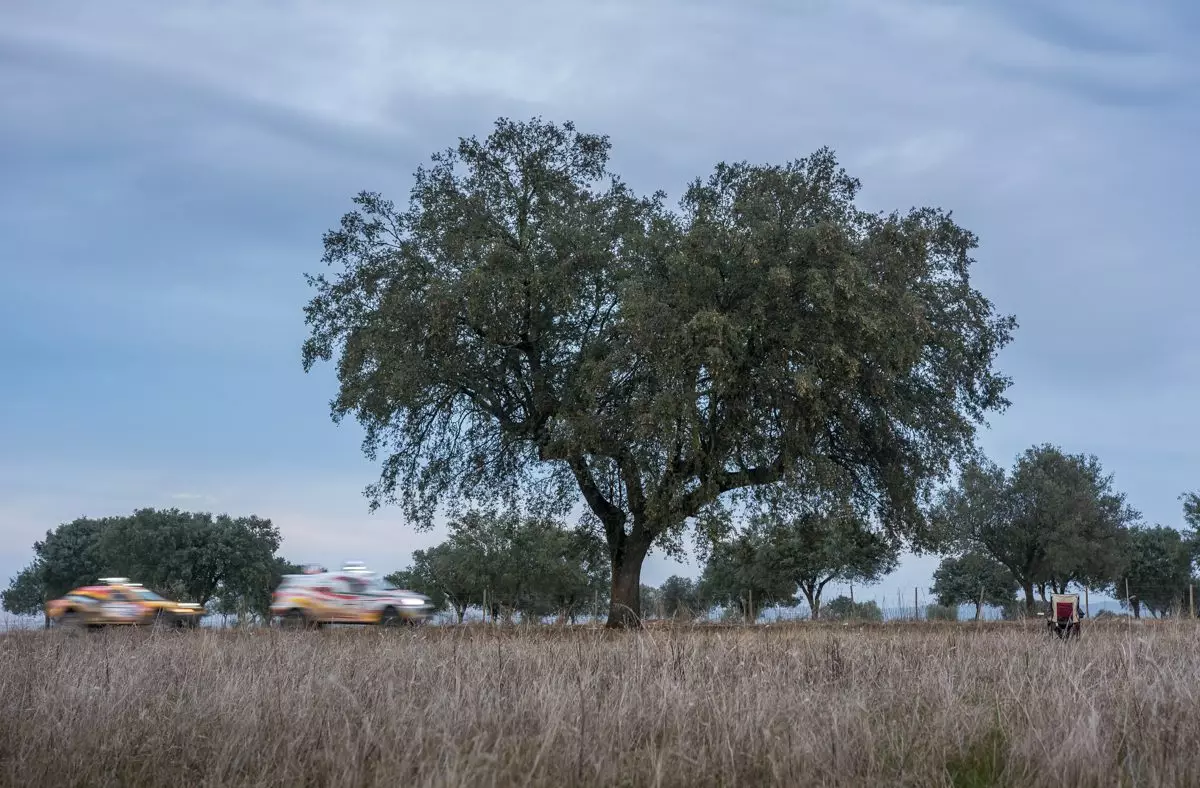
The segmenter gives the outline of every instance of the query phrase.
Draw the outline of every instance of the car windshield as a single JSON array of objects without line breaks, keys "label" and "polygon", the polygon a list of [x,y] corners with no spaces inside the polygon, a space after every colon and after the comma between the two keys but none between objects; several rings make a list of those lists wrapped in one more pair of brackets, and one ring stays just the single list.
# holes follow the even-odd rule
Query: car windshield
[{"label": "car windshield", "polygon": [[150,589],[141,588],[137,589],[134,589],[135,593],[142,597],[142,598],[154,601],[165,601],[164,598],[149,590]]}]

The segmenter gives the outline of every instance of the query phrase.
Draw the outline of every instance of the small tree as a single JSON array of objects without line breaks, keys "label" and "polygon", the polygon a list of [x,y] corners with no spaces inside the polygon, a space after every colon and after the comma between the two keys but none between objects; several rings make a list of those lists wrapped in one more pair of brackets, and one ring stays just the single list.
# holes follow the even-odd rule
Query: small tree
[{"label": "small tree", "polygon": [[958,621],[958,605],[952,605],[934,604],[926,606],[926,616],[927,620],[954,621]]},{"label": "small tree", "polygon": [[45,613],[46,592],[42,566],[37,561],[24,568],[16,577],[10,579],[10,586],[0,593],[0,602],[4,610],[15,615],[31,616]]},{"label": "small tree", "polygon": [[642,584],[640,591],[640,598],[642,603],[643,617],[647,619],[654,619],[662,616],[662,610],[663,606],[661,590],[657,587]]},{"label": "small tree", "polygon": [[827,603],[825,611],[826,619],[839,620],[883,621],[882,612],[872,599],[865,602],[857,602],[844,595],[840,595]]},{"label": "small tree", "polygon": [[956,485],[942,493],[933,515],[942,546],[958,553],[978,551],[1006,567],[1024,591],[1027,615],[1034,611],[1035,589],[1044,585],[1054,592],[1064,592],[1071,583],[1093,586],[1106,582],[1118,573],[1126,551],[1128,528],[1141,516],[1126,503],[1124,495],[1113,488],[1111,475],[1105,474],[1096,457],[1067,454],[1053,445],[1034,446],[1019,456],[1010,474],[991,462],[968,463]]},{"label": "small tree", "polygon": [[975,608],[975,620],[981,620],[983,605],[1003,607],[1012,603],[1018,584],[1008,569],[982,553],[972,551],[961,556],[945,558],[934,572],[934,584],[930,591],[936,598],[939,605],[956,608],[961,604],[973,604]]},{"label": "small tree", "polygon": [[[1124,571],[1111,586],[1110,592],[1131,608],[1135,618],[1140,618],[1143,605],[1155,616],[1162,616],[1180,608],[1184,601],[1191,578],[1192,553],[1190,544],[1178,530],[1163,526],[1150,527],[1135,527],[1130,529],[1129,549]],[[1125,600],[1126,588],[1133,598]]]},{"label": "small tree", "polygon": [[701,590],[697,581],[690,578],[672,575],[663,584],[660,589],[662,607],[665,615],[669,618],[690,619],[701,614],[708,607],[702,597]]},{"label": "small tree", "polygon": [[476,550],[452,539],[424,550],[413,551],[413,566],[394,577],[389,575],[389,582],[428,595],[436,609],[442,609],[448,605],[454,613],[457,624],[463,622],[466,610],[474,604],[482,607],[486,590],[486,579],[484,571],[479,565],[483,559]]},{"label": "small tree", "polygon": [[873,582],[894,569],[898,560],[898,546],[893,540],[872,528],[850,500],[828,490],[809,492],[795,488],[786,490],[765,512],[753,516],[756,526],[763,529],[772,545],[771,550],[775,570],[788,577],[800,589],[809,605],[812,619],[820,618],[822,591],[831,582]]},{"label": "small tree", "polygon": [[780,605],[795,606],[797,585],[776,551],[776,546],[761,527],[750,527],[744,531],[712,545],[700,581],[700,593],[706,599],[726,607],[732,605],[739,611],[744,621],[755,622],[763,608]]}]

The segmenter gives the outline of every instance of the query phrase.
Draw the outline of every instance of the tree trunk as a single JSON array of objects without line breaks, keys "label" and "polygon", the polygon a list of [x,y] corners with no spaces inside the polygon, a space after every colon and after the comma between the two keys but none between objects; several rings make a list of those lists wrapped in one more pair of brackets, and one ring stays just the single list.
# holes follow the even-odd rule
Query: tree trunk
[{"label": "tree trunk", "polygon": [[1132,607],[1135,620],[1136,619],[1140,619],[1141,605],[1141,601],[1135,598],[1132,602]]},{"label": "tree trunk", "polygon": [[640,572],[649,547],[631,538],[626,538],[619,549],[612,551],[612,571],[610,609],[606,627],[613,628],[635,628],[640,626],[641,621],[640,598]]},{"label": "tree trunk", "polygon": [[1048,604],[1048,600],[1046,592],[1046,583],[1039,583],[1038,588],[1039,594],[1042,602]]},{"label": "tree trunk", "polygon": [[810,620],[817,620],[819,617],[819,607],[820,605],[819,592],[815,592],[814,588],[808,585],[801,583],[800,587],[810,607]]},{"label": "tree trunk", "polygon": [[1025,605],[1027,614],[1033,615],[1035,603],[1034,594],[1034,588],[1032,582],[1024,582],[1022,585],[1025,596]]},{"label": "tree trunk", "polygon": [[975,603],[975,620],[977,621],[981,620],[982,616],[982,603],[976,599]]}]

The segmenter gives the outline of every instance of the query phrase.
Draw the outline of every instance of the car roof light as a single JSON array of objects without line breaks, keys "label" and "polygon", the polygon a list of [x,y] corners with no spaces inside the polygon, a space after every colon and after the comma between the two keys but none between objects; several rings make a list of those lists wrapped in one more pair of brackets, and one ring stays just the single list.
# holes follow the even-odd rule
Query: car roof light
[{"label": "car roof light", "polygon": [[128,578],[122,577],[106,577],[104,578],[99,578],[100,581],[104,583],[109,585],[124,584],[128,582]]}]

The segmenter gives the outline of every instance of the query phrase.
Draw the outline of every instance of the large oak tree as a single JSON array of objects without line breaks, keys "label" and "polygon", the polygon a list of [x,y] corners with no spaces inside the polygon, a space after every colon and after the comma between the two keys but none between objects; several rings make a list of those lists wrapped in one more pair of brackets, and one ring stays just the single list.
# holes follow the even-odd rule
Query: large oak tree
[{"label": "large oak tree", "polygon": [[1008,380],[991,369],[996,352],[1008,342],[1015,324],[970,285],[969,272],[976,237],[936,208],[877,215],[855,206],[859,182],[841,170],[829,149],[783,165],[722,164],[690,185],[676,210],[668,210],[662,193],[641,198],[608,170],[609,140],[566,124],[500,119],[487,139],[465,138],[417,171],[406,208],[366,191],[324,240],[329,275],[310,276],[304,368],[335,357],[340,389],[331,406],[335,420],[351,414],[364,426],[366,455],[382,462],[381,478],[366,490],[373,506],[398,501],[417,527],[429,526],[436,509],[500,498],[549,509],[582,499],[603,528],[612,565],[610,626],[638,622],[641,566],[651,546],[671,547],[688,522],[715,504],[783,478],[836,466],[846,470],[888,528],[907,533],[921,524],[920,497],[970,446],[985,413],[1003,408]]}]

